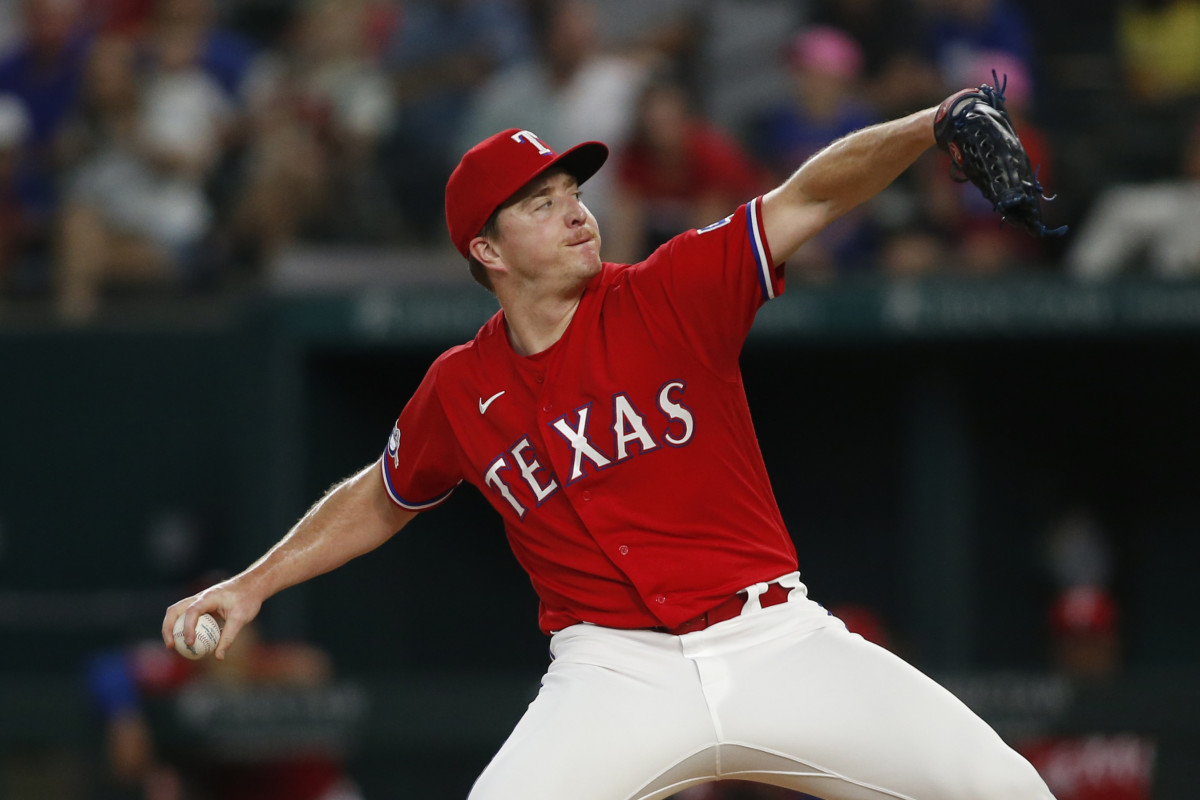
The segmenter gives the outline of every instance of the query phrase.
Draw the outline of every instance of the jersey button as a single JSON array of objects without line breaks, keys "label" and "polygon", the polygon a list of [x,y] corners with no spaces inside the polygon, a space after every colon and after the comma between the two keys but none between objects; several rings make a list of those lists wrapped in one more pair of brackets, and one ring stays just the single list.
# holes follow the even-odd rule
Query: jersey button
[{"label": "jersey button", "polygon": [[538,384],[540,384],[544,383],[544,375],[538,374],[535,379]]},{"label": "jersey button", "polygon": [[548,403],[545,403],[542,407],[542,411],[547,413],[551,412],[552,408],[552,404]]},{"label": "jersey button", "polygon": [[628,555],[630,548],[626,545],[620,545],[618,548],[618,552],[622,555]]},{"label": "jersey button", "polygon": [[582,500],[586,502],[590,501],[592,499],[592,495],[590,491],[586,490],[581,493]]},{"label": "jersey button", "polygon": [[668,598],[664,595],[660,594],[655,597],[655,602],[659,604],[665,604]]}]

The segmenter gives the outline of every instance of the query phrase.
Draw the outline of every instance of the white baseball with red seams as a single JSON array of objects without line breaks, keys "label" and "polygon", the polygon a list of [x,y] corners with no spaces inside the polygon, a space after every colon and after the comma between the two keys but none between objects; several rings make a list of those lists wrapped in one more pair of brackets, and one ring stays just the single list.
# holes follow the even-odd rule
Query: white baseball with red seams
[{"label": "white baseball with red seams", "polygon": [[215,618],[210,614],[203,614],[198,618],[195,631],[196,635],[193,645],[187,645],[184,629],[185,615],[180,615],[175,623],[173,631],[174,646],[177,652],[187,658],[193,660],[201,659],[215,651],[221,635],[221,629]]}]

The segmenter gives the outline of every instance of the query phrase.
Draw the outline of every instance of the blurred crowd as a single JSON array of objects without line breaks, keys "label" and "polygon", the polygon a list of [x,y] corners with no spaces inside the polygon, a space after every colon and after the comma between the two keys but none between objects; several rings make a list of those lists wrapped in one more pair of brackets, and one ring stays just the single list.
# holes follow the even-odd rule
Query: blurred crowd
[{"label": "blurred crowd", "polygon": [[286,250],[312,243],[445,248],[442,189],[463,149],[506,126],[530,129],[560,150],[588,138],[606,141],[615,157],[584,192],[605,233],[605,260],[634,261],[680,230],[710,223],[783,179],[822,146],[858,128],[929,106],[961,87],[998,82],[1046,190],[1062,197],[1046,205],[1047,222],[1073,226],[1068,237],[1041,240],[1005,226],[973,187],[951,181],[946,157],[933,150],[881,196],[832,225],[792,260],[793,280],[830,281],[853,275],[994,274],[1014,270],[1064,271],[1093,279],[1135,270],[1178,277],[1200,270],[1200,226],[1186,223],[1200,212],[1200,0],[1116,0],[1110,3],[1036,3],[1024,0],[484,0],[0,0],[0,308],[24,302],[52,306],[62,320],[87,321],[107,296],[129,289],[189,293],[257,286]]}]

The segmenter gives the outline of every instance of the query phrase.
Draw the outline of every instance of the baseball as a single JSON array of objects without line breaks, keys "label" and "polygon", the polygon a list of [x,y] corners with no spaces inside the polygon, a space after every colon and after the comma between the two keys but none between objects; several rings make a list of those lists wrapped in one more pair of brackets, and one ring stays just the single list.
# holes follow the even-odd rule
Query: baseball
[{"label": "baseball", "polygon": [[178,653],[189,659],[196,660],[204,657],[215,651],[221,634],[221,628],[213,616],[206,613],[199,617],[196,626],[196,635],[194,644],[190,646],[185,643],[184,624],[185,616],[181,615],[176,621],[173,631],[174,647]]}]

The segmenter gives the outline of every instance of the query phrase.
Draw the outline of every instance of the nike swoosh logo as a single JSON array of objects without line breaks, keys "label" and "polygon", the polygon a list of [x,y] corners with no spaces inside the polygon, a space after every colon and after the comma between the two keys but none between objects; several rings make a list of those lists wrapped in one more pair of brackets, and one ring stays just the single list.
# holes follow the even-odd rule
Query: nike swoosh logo
[{"label": "nike swoosh logo", "polygon": [[482,416],[492,403],[506,392],[505,390],[501,390],[487,399],[486,401],[481,398],[479,400],[479,411]]}]

